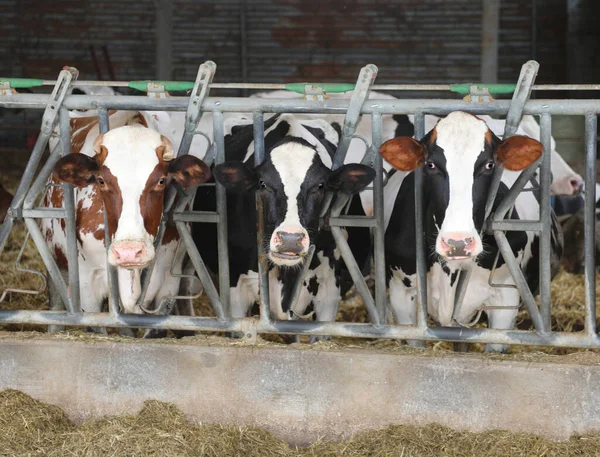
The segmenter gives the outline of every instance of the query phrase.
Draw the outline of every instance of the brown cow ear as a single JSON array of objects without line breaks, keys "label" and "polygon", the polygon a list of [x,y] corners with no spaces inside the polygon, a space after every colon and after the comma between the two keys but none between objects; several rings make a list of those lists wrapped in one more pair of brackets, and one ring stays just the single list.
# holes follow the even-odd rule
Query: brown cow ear
[{"label": "brown cow ear", "polygon": [[404,136],[395,138],[387,141],[380,147],[379,151],[383,158],[391,164],[395,168],[401,171],[413,171],[424,163],[426,155],[426,149],[424,145],[411,137]]},{"label": "brown cow ear", "polygon": [[93,145],[93,149],[95,153],[95,158],[98,164],[103,164],[106,158],[108,151],[106,147],[102,143],[104,138],[104,134],[99,134],[97,138],[94,141]]},{"label": "brown cow ear", "polygon": [[211,177],[210,169],[202,160],[190,155],[184,155],[174,160],[169,163],[168,170],[169,177],[173,179],[184,189],[198,185],[208,181]]},{"label": "brown cow ear", "polygon": [[495,151],[499,162],[503,164],[504,168],[511,171],[519,171],[525,169],[536,161],[543,153],[543,145],[538,141],[528,137],[519,135],[515,135],[508,138],[500,143]]},{"label": "brown cow ear", "polygon": [[161,140],[162,144],[156,148],[156,153],[159,159],[167,162],[172,161],[175,157],[174,150],[172,144],[168,138],[161,134]]},{"label": "brown cow ear", "polygon": [[77,187],[85,187],[95,182],[97,173],[99,169],[98,163],[92,158],[86,155],[79,153],[71,153],[60,159],[54,166],[52,175],[57,180],[71,184]]}]

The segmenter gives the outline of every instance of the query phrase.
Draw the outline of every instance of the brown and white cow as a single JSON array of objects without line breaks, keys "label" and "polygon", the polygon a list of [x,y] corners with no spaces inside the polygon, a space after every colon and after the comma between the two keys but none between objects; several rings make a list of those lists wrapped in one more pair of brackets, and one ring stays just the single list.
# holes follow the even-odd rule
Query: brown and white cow
[{"label": "brown and white cow", "polygon": [[[107,261],[117,268],[121,305],[126,313],[142,313],[137,303],[141,293],[140,271],[156,257],[155,268],[144,303],[146,308],[155,300],[157,304],[165,296],[178,294],[179,279],[170,275],[173,262],[179,267],[185,252],[177,249],[178,235],[174,227],[168,228],[161,245],[156,252],[153,245],[162,215],[165,191],[172,179],[184,188],[204,183],[210,176],[209,168],[200,160],[188,155],[175,159],[171,141],[149,126],[154,119],[147,113],[119,111],[110,114],[110,124],[114,129],[99,135],[97,117],[71,118],[71,153],[58,161],[53,171],[53,181],[69,183],[75,185],[75,200],[80,284],[82,295],[82,310],[88,312],[99,312],[108,294],[106,254],[104,225],[104,207],[106,211],[110,241]],[[61,270],[67,270],[65,221],[61,219],[43,219],[41,224],[43,232]],[[63,191],[61,187],[51,186],[42,204],[47,207],[63,207]]]}]

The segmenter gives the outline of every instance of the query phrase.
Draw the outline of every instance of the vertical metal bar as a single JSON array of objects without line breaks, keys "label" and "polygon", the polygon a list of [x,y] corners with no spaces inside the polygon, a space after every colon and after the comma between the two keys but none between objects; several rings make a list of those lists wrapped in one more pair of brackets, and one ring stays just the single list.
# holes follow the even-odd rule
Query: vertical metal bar
[{"label": "vertical metal bar", "polygon": [[596,218],[595,206],[596,198],[596,181],[597,115],[594,113],[589,113],[585,115],[585,148],[586,154],[585,165],[585,207],[584,211],[585,261],[585,285],[586,307],[585,330],[588,335],[596,336],[596,283],[595,264],[596,236],[595,232]]},{"label": "vertical metal bar", "polygon": [[[230,288],[229,265],[228,240],[227,225],[227,212],[226,191],[223,185],[217,182],[216,185],[216,203],[219,220],[217,227],[218,256],[219,270],[219,278],[220,296],[227,316],[230,316]],[[224,130],[224,117],[222,112],[216,111],[213,114],[213,136],[216,149],[216,164],[224,163],[225,159]]]},{"label": "vertical metal bar", "polygon": [[[78,254],[76,230],[76,222],[74,189],[71,184],[63,183],[63,198],[66,215],[66,228],[68,272],[69,286],[69,296],[72,303],[72,308],[77,312],[81,311],[78,259]],[[61,137],[62,157],[70,153],[70,120],[68,110],[61,106],[59,113],[60,139]]]},{"label": "vertical metal bar", "polygon": [[172,0],[155,0],[156,28],[156,76],[158,80],[172,80],[172,37],[173,13]]},{"label": "vertical metal bar", "polygon": [[[111,243],[107,217],[105,207],[104,209],[105,239],[105,245],[107,254],[106,265],[107,270],[108,290],[109,290],[108,299],[109,311],[111,315],[118,316],[120,312],[120,295],[118,285],[118,278],[117,269],[108,262],[108,254]],[[99,133],[103,134],[109,131],[109,117],[107,109],[103,107],[99,107],[97,111],[99,124]]]},{"label": "vertical metal bar", "polygon": [[[415,224],[417,272],[417,283],[418,287],[417,300],[417,324],[419,328],[427,328],[427,264],[423,214],[423,171],[421,166],[414,171],[415,175]],[[424,130],[425,126],[423,113],[419,113],[415,115],[415,138],[419,141],[425,134]]]},{"label": "vertical metal bar", "polygon": [[[270,322],[270,300],[269,277],[269,264],[267,254],[264,249],[264,213],[263,202],[258,193],[256,195],[257,223],[257,235],[259,282],[259,293],[260,297],[259,304],[261,322]],[[264,142],[264,118],[262,112],[253,112],[253,119],[254,147],[254,165],[257,166],[263,162],[265,157]]]},{"label": "vertical metal bar", "polygon": [[499,34],[499,22],[500,0],[487,0],[482,2],[483,6],[482,21],[481,56],[480,78],[482,83],[496,83],[498,75],[498,56]]},{"label": "vertical metal bar", "polygon": [[543,229],[540,234],[540,255],[539,259],[540,287],[540,309],[543,322],[546,329],[550,330],[551,326],[551,297],[550,292],[551,270],[551,208],[550,204],[551,164],[551,114],[542,114],[540,123],[541,131],[541,140],[544,150],[540,170],[540,220],[543,225]]},{"label": "vertical metal bar", "polygon": [[[383,159],[379,153],[374,158],[374,167],[376,174],[373,184],[373,198],[374,216],[376,223],[373,228],[374,242],[375,290],[375,302],[381,322],[385,322],[386,306],[387,302],[386,289],[386,270],[384,240],[385,236],[383,198]],[[372,146],[377,152],[382,144],[382,119],[380,113],[375,113],[371,115],[372,125]]]}]

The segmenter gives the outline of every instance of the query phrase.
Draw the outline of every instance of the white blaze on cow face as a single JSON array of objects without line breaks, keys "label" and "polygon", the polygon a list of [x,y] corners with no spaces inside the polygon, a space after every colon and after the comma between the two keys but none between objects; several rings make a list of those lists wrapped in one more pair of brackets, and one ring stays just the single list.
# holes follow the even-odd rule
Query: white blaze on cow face
[{"label": "white blaze on cow face", "polygon": [[[309,147],[291,142],[275,148],[271,153],[271,160],[280,177],[283,187],[287,206],[284,220],[274,231],[271,238],[269,257],[276,265],[285,266],[292,266],[301,263],[308,250],[309,243],[309,236],[306,230],[301,224],[297,199],[303,183],[315,157],[316,151]],[[296,249],[286,249],[287,246],[296,244]]]},{"label": "white blaze on cow face", "polygon": [[155,254],[153,245],[154,237],[146,231],[140,205],[140,198],[145,188],[148,178],[159,163],[156,150],[162,143],[160,134],[155,131],[141,127],[128,126],[109,131],[104,136],[102,143],[107,149],[108,153],[103,164],[117,180],[122,200],[122,209],[117,224],[117,228],[109,251],[108,260],[111,265],[132,268],[141,268],[147,265],[153,259]]},{"label": "white blaze on cow face", "polygon": [[436,127],[437,137],[437,145],[443,150],[446,161],[446,168],[449,184],[449,200],[444,219],[436,240],[436,252],[449,260],[455,260],[475,257],[482,252],[482,243],[473,219],[473,195],[474,169],[477,158],[484,149],[488,128],[485,122],[472,115],[462,112],[453,112],[439,122]]}]

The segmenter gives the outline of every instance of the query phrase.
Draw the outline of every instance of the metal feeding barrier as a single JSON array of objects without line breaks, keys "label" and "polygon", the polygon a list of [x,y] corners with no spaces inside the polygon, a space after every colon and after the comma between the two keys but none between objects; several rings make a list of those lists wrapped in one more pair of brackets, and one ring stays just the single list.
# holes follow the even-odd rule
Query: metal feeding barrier
[{"label": "metal feeding barrier", "polygon": [[[374,85],[378,67],[369,64],[361,70],[356,84],[213,84],[216,65],[210,61],[201,65],[195,82],[147,81],[119,82],[77,81],[77,71],[72,68],[63,70],[56,81],[21,79],[0,79],[0,108],[44,109],[41,131],[0,232],[0,253],[4,247],[15,221],[23,219],[48,271],[49,278],[60,302],[51,303],[51,311],[0,310],[0,323],[46,325],[51,326],[128,327],[242,333],[249,341],[262,333],[466,342],[560,346],[599,348],[600,342],[596,329],[595,262],[595,199],[597,115],[600,111],[600,100],[533,100],[529,98],[532,90],[600,90],[599,85],[533,85],[539,66],[534,60],[524,64],[517,84],[488,85],[470,84],[444,85]],[[216,213],[186,210],[195,193],[169,189],[165,198],[165,211],[155,243],[159,245],[169,220],[174,223],[217,317],[193,317],[167,314],[178,297],[169,297],[143,315],[127,315],[120,312],[116,269],[108,265],[109,295],[109,313],[81,313],[73,188],[64,184],[64,209],[39,208],[35,205],[46,186],[54,164],[70,150],[69,110],[96,110],[101,134],[109,130],[109,110],[185,111],[185,129],[177,156],[187,154],[194,135],[206,133],[197,131],[203,112],[213,114],[213,141],[204,159],[208,166],[225,161],[224,114],[231,113],[252,113],[256,166],[264,160],[264,114],[276,113],[342,114],[344,118],[338,149],[333,160],[333,169],[342,165],[352,139],[366,140],[355,133],[362,114],[371,116],[372,139],[362,162],[373,166],[376,172],[373,188],[374,216],[342,216],[349,195],[327,195],[328,224],[356,287],[366,306],[371,323],[324,322],[299,320],[279,321],[269,318],[268,256],[259,248],[260,318],[232,319],[229,310],[229,267],[228,262],[226,196],[223,186],[216,184]],[[417,325],[387,325],[384,247],[383,192],[384,178],[382,157],[377,153],[382,141],[382,115],[411,114],[415,115],[415,137],[420,140],[425,134],[425,114],[444,116],[455,110],[506,117],[505,138],[515,133],[524,114],[539,115],[544,156],[522,173],[494,212],[492,208],[503,172],[501,166],[496,167],[487,202],[484,229],[493,234],[535,328],[531,331],[472,328],[467,325],[452,327],[429,327],[427,322],[426,249],[423,235],[423,176],[421,168],[415,171],[417,275]],[[550,181],[551,127],[552,115],[585,115],[586,189],[585,218],[585,264],[586,318],[584,332],[551,332],[550,267]],[[540,305],[539,309],[507,241],[506,231],[526,230],[540,233]],[[343,234],[342,227],[371,227],[374,243],[375,291],[372,295]],[[217,223],[219,263],[219,294],[187,228],[189,222]],[[63,278],[36,221],[40,218],[64,218],[66,223],[69,278]],[[210,97],[211,88],[284,89],[304,93],[304,98],[282,99]],[[519,194],[531,182],[540,203],[540,220],[505,219]],[[434,99],[369,99],[370,90],[406,91],[447,90],[466,95],[464,100]],[[84,85],[104,85],[145,90],[149,96],[109,96],[71,95],[71,89]],[[60,142],[36,175],[49,139],[56,125],[60,125]],[[458,315],[470,276],[462,271],[457,287],[453,317]],[[52,94],[14,94],[12,89],[46,86],[53,86]],[[138,304],[142,303],[154,268],[152,262],[142,273],[142,292]],[[257,198],[258,224],[258,246],[263,247],[262,200]],[[326,93],[354,91],[350,99],[328,98]],[[301,273],[293,292],[292,311],[304,279]],[[166,96],[166,91],[192,90],[189,96]],[[494,100],[492,93],[512,94],[512,100]],[[534,177],[540,167],[539,186]]]}]

